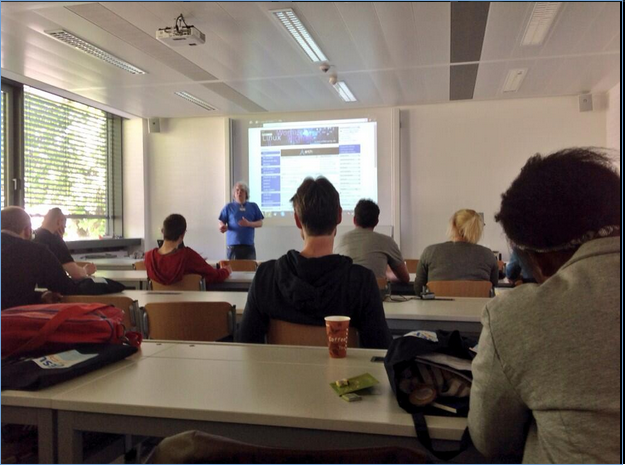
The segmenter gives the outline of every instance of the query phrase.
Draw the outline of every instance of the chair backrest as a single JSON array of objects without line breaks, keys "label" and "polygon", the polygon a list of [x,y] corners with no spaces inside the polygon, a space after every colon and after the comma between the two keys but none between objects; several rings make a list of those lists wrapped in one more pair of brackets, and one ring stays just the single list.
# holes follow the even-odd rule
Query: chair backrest
[{"label": "chair backrest", "polygon": [[458,281],[430,281],[426,284],[429,290],[433,292],[437,296],[460,297],[490,297],[493,286],[490,281],[470,281],[460,280]]},{"label": "chair backrest", "polygon": [[250,272],[256,271],[258,265],[256,261],[252,260],[219,260],[220,267],[224,267],[229,265],[233,271],[252,271]]},{"label": "chair backrest", "polygon": [[235,323],[235,307],[225,302],[165,302],[163,303],[147,303],[144,308],[147,319],[147,333],[150,339],[193,341],[214,341],[233,333]]},{"label": "chair backrest", "polygon": [[405,259],[405,262],[408,272],[413,274],[416,273],[417,268],[419,261],[419,259]]},{"label": "chair backrest", "polygon": [[179,282],[168,285],[164,285],[157,282],[153,280],[150,280],[151,290],[178,290],[197,291],[201,291],[205,290],[205,283],[204,279],[201,275],[197,274],[188,274],[183,276],[183,279]]},{"label": "chair backrest", "polygon": [[[280,320],[270,319],[269,327],[267,335],[267,344],[286,345],[321,346],[328,346],[325,326],[318,326],[298,324]],[[356,328],[350,327],[348,334],[348,347],[353,348],[359,347],[359,334]]]},{"label": "chair backrest", "polygon": [[62,297],[62,302],[67,303],[101,303],[114,306],[124,311],[123,323],[127,331],[136,327],[138,311],[138,302],[128,297],[116,295],[68,295]]},{"label": "chair backrest", "polygon": [[188,431],[163,439],[151,455],[147,463],[156,464],[419,464],[428,462],[427,453],[408,448],[387,446],[344,449],[291,449],[256,445],[197,431]]},{"label": "chair backrest", "polygon": [[146,268],[145,261],[141,260],[134,263],[133,266],[134,270],[146,270]]},{"label": "chair backrest", "polygon": [[387,289],[389,281],[388,280],[385,276],[384,278],[376,278],[378,289],[382,291]]}]

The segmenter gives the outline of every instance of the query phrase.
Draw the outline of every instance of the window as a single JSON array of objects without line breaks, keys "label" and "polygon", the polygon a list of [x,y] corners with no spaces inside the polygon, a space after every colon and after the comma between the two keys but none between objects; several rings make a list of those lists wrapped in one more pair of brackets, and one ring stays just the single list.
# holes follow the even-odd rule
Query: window
[{"label": "window", "polygon": [[1,145],[0,169],[1,191],[1,206],[4,208],[6,205],[6,201],[7,199],[5,191],[5,167],[6,163],[5,161],[7,152],[5,146],[7,139],[5,135],[6,128],[5,124],[6,118],[5,114],[7,94],[2,90],[1,119],[1,140],[0,147]]},{"label": "window", "polygon": [[63,98],[28,86],[23,86],[23,176],[23,187],[21,204],[32,217],[33,228],[40,226],[44,215],[53,207],[60,207],[68,218],[65,239],[72,240],[105,237],[121,233],[121,119],[98,109]]}]

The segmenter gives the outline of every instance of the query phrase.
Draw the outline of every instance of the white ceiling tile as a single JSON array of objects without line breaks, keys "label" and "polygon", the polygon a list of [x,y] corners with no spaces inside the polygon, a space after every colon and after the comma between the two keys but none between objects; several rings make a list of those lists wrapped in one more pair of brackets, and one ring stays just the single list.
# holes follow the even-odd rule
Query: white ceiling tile
[{"label": "white ceiling tile", "polygon": [[389,48],[380,25],[380,21],[378,17],[373,3],[355,2],[347,2],[343,3],[337,3],[339,13],[366,67],[370,69],[376,69],[391,68],[393,64]]},{"label": "white ceiling tile", "polygon": [[577,47],[586,31],[590,28],[591,23],[603,8],[603,3],[595,2],[563,2],[562,7],[541,50],[541,56],[555,56],[575,53]]},{"label": "white ceiling tile", "polygon": [[432,65],[449,64],[451,51],[451,8],[449,2],[411,2],[413,16],[416,28],[418,53],[417,54],[417,65]]},{"label": "white ceiling tile", "polygon": [[[218,114],[245,113],[258,108],[278,112],[411,105],[449,101],[451,14],[450,2],[102,2],[14,2],[2,2],[2,72],[25,77],[64,89],[126,113],[147,117],[200,116],[206,112],[176,97],[173,90],[185,90],[215,106]],[[520,40],[533,7],[531,2],[492,2],[490,8],[474,95],[474,99],[513,98],[573,94],[586,90],[601,92],[620,82],[620,5],[613,3],[565,3],[543,47],[520,47]],[[325,74],[307,58],[270,13],[270,9],[293,8],[328,57],[338,78],[347,82],[359,101],[353,104],[345,104],[330,85]],[[131,75],[50,38],[43,31],[63,28],[149,72],[143,76]],[[205,46],[170,48],[153,39],[157,28],[171,25],[180,12],[206,35]],[[502,95],[500,90],[508,69],[522,65],[530,68],[520,91],[512,95]],[[90,22],[69,10],[91,11]],[[123,40],[113,32],[122,25],[128,26]],[[195,71],[213,79],[199,81]],[[159,54],[166,53],[171,60],[165,61]]]},{"label": "white ceiling tile", "polygon": [[334,2],[298,2],[295,7],[296,12],[305,18],[311,28],[315,38],[331,63],[340,72],[365,69],[365,63],[357,48],[353,38],[348,31],[336,5]]},{"label": "white ceiling tile", "polygon": [[[482,51],[481,59],[486,60],[507,59],[521,57],[524,55],[523,50],[514,51],[520,43],[520,39],[524,33],[528,18],[532,10],[533,2],[491,2]],[[537,52],[525,48],[525,52],[529,55]]]}]

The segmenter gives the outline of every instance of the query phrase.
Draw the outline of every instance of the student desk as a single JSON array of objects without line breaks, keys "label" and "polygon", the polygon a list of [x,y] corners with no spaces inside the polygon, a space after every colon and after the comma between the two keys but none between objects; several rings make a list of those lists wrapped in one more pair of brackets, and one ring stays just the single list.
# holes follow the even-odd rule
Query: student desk
[{"label": "student desk", "polygon": [[[390,329],[397,334],[402,334],[409,331],[421,329],[428,330],[459,330],[477,337],[481,331],[481,313],[489,298],[453,298],[453,300],[420,300],[415,298],[405,301],[383,301],[385,315]],[[236,312],[239,320],[244,310],[247,299],[247,292],[221,291],[195,292],[189,291],[150,291],[128,290],[120,293],[137,301],[140,308],[149,303],[156,303],[186,301],[205,301],[209,302],[224,301],[236,306]],[[101,298],[105,301],[106,294]]]},{"label": "student desk", "polygon": [[413,330],[458,330],[476,337],[481,333],[481,317],[484,307],[491,298],[479,298],[457,297],[445,300],[423,300],[410,297],[410,299],[396,298],[400,301],[392,301],[387,298],[384,302],[385,315],[390,329],[396,333],[401,333]]},{"label": "student desk", "polygon": [[52,400],[56,397],[72,388],[109,377],[109,375],[144,358],[148,357],[158,351],[164,350],[174,344],[168,343],[156,343],[147,341],[143,343],[141,351],[124,360],[70,381],[37,391],[20,391],[6,390],[1,393],[1,402],[2,406],[1,413],[2,422],[23,425],[35,425],[38,429],[38,446],[39,462],[49,464],[57,462],[56,455],[57,431],[57,414],[52,405]]},{"label": "student desk", "polygon": [[[103,277],[131,285],[143,290],[147,289],[148,278],[146,270],[99,270],[93,275],[96,277]],[[216,284],[207,284],[207,290],[228,291],[242,291],[247,292],[255,274],[254,272],[247,272],[235,271],[227,278],[225,282]]]},{"label": "student desk", "polygon": [[147,289],[148,279],[147,272],[144,270],[98,270],[92,275],[95,277],[101,277],[114,280],[141,289]]},{"label": "student desk", "polygon": [[[57,412],[58,428],[58,462],[63,463],[80,463],[82,459],[82,435],[86,430],[136,435],[165,437],[187,430],[196,429],[249,442],[280,447],[300,447],[304,444],[326,449],[368,447],[378,445],[418,446],[411,416],[399,407],[391,390],[383,364],[370,362],[373,356],[384,356],[385,350],[349,349],[347,359],[330,359],[326,348],[228,344],[169,343],[168,347],[149,356],[119,365],[105,377],[79,382],[51,398],[51,408]],[[377,395],[366,395],[361,402],[349,403],[338,397],[328,384],[332,381],[365,373],[369,372],[380,381]],[[432,439],[459,441],[466,424],[466,418],[430,417],[428,422]]]},{"label": "student desk", "polygon": [[126,270],[134,270],[134,264],[142,259],[138,259],[131,257],[124,257],[102,258],[93,258],[93,259],[76,256],[76,261],[83,261],[90,262],[94,263],[99,271]]},{"label": "student desk", "polygon": [[210,291],[230,291],[247,292],[254,278],[255,272],[247,271],[233,271],[229,277],[224,282],[220,283],[207,284],[206,288]]}]

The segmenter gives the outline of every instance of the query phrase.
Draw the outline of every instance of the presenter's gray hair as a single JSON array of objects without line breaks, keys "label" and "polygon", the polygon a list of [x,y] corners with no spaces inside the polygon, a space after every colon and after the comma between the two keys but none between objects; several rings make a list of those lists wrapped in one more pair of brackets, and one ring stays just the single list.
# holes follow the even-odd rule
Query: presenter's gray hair
[{"label": "presenter's gray hair", "polygon": [[243,181],[239,181],[235,183],[232,190],[232,196],[234,196],[234,193],[237,186],[239,186],[245,191],[246,195],[246,201],[249,199],[250,195],[249,186]]}]

